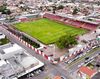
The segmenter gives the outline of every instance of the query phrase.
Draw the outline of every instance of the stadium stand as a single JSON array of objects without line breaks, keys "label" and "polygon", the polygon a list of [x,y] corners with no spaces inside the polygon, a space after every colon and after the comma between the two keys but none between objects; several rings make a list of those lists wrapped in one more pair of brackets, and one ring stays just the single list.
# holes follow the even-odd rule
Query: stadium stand
[{"label": "stadium stand", "polygon": [[67,25],[71,25],[76,27],[79,28],[83,28],[89,30],[95,30],[96,29],[98,25],[96,24],[87,23],[82,21],[75,20],[68,18],[62,17],[57,15],[46,13],[45,13],[43,17],[43,18],[47,18],[53,20],[61,22]]}]

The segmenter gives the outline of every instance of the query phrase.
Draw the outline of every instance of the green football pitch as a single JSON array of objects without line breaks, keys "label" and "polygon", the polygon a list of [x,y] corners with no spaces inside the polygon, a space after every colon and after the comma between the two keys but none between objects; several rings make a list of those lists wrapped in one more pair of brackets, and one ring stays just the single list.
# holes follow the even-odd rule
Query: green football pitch
[{"label": "green football pitch", "polygon": [[87,30],[80,28],[76,28],[69,25],[65,25],[61,23],[55,22],[51,20],[47,19],[40,19],[35,21],[29,22],[19,23],[15,24],[16,29],[17,29],[28,34],[29,35],[35,38],[41,42],[45,44],[51,44],[56,42],[59,38],[60,37],[63,35],[68,34],[75,35],[79,35],[83,34],[87,32]]}]

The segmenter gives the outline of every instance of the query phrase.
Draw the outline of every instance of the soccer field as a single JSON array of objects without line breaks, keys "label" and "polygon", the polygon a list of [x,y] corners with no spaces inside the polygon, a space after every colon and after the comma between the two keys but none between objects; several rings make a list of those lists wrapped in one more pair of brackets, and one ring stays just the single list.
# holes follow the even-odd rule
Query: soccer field
[{"label": "soccer field", "polygon": [[58,39],[60,37],[63,35],[67,34],[65,33],[73,35],[78,35],[83,34],[87,32],[88,31],[80,28],[76,28],[68,25],[66,25],[56,22],[52,21],[48,19],[41,19],[39,20],[38,20],[30,22],[19,23],[15,24],[15,27],[19,30],[26,33],[31,36],[35,38],[41,42],[45,44],[50,44],[55,43]]}]

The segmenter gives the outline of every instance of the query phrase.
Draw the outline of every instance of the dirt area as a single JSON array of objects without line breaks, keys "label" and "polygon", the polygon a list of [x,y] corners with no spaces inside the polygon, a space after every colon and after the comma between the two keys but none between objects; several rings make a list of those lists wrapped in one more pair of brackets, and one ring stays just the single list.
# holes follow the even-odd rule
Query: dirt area
[{"label": "dirt area", "polygon": [[60,49],[56,46],[53,44],[54,45],[50,45],[46,47],[43,51],[44,53],[48,55],[53,57],[54,58],[58,58],[62,56],[67,53],[68,50],[66,49]]}]

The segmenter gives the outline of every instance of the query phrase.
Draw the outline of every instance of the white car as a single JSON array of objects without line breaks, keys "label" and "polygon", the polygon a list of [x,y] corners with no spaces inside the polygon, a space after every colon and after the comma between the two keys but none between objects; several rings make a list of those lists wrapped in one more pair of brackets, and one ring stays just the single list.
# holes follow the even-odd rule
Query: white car
[{"label": "white car", "polygon": [[74,60],[69,60],[68,63],[69,64]]},{"label": "white car", "polygon": [[61,76],[61,79],[67,79],[63,76]]},{"label": "white car", "polygon": [[82,64],[78,65],[78,69],[80,67],[85,63],[81,63]]}]

